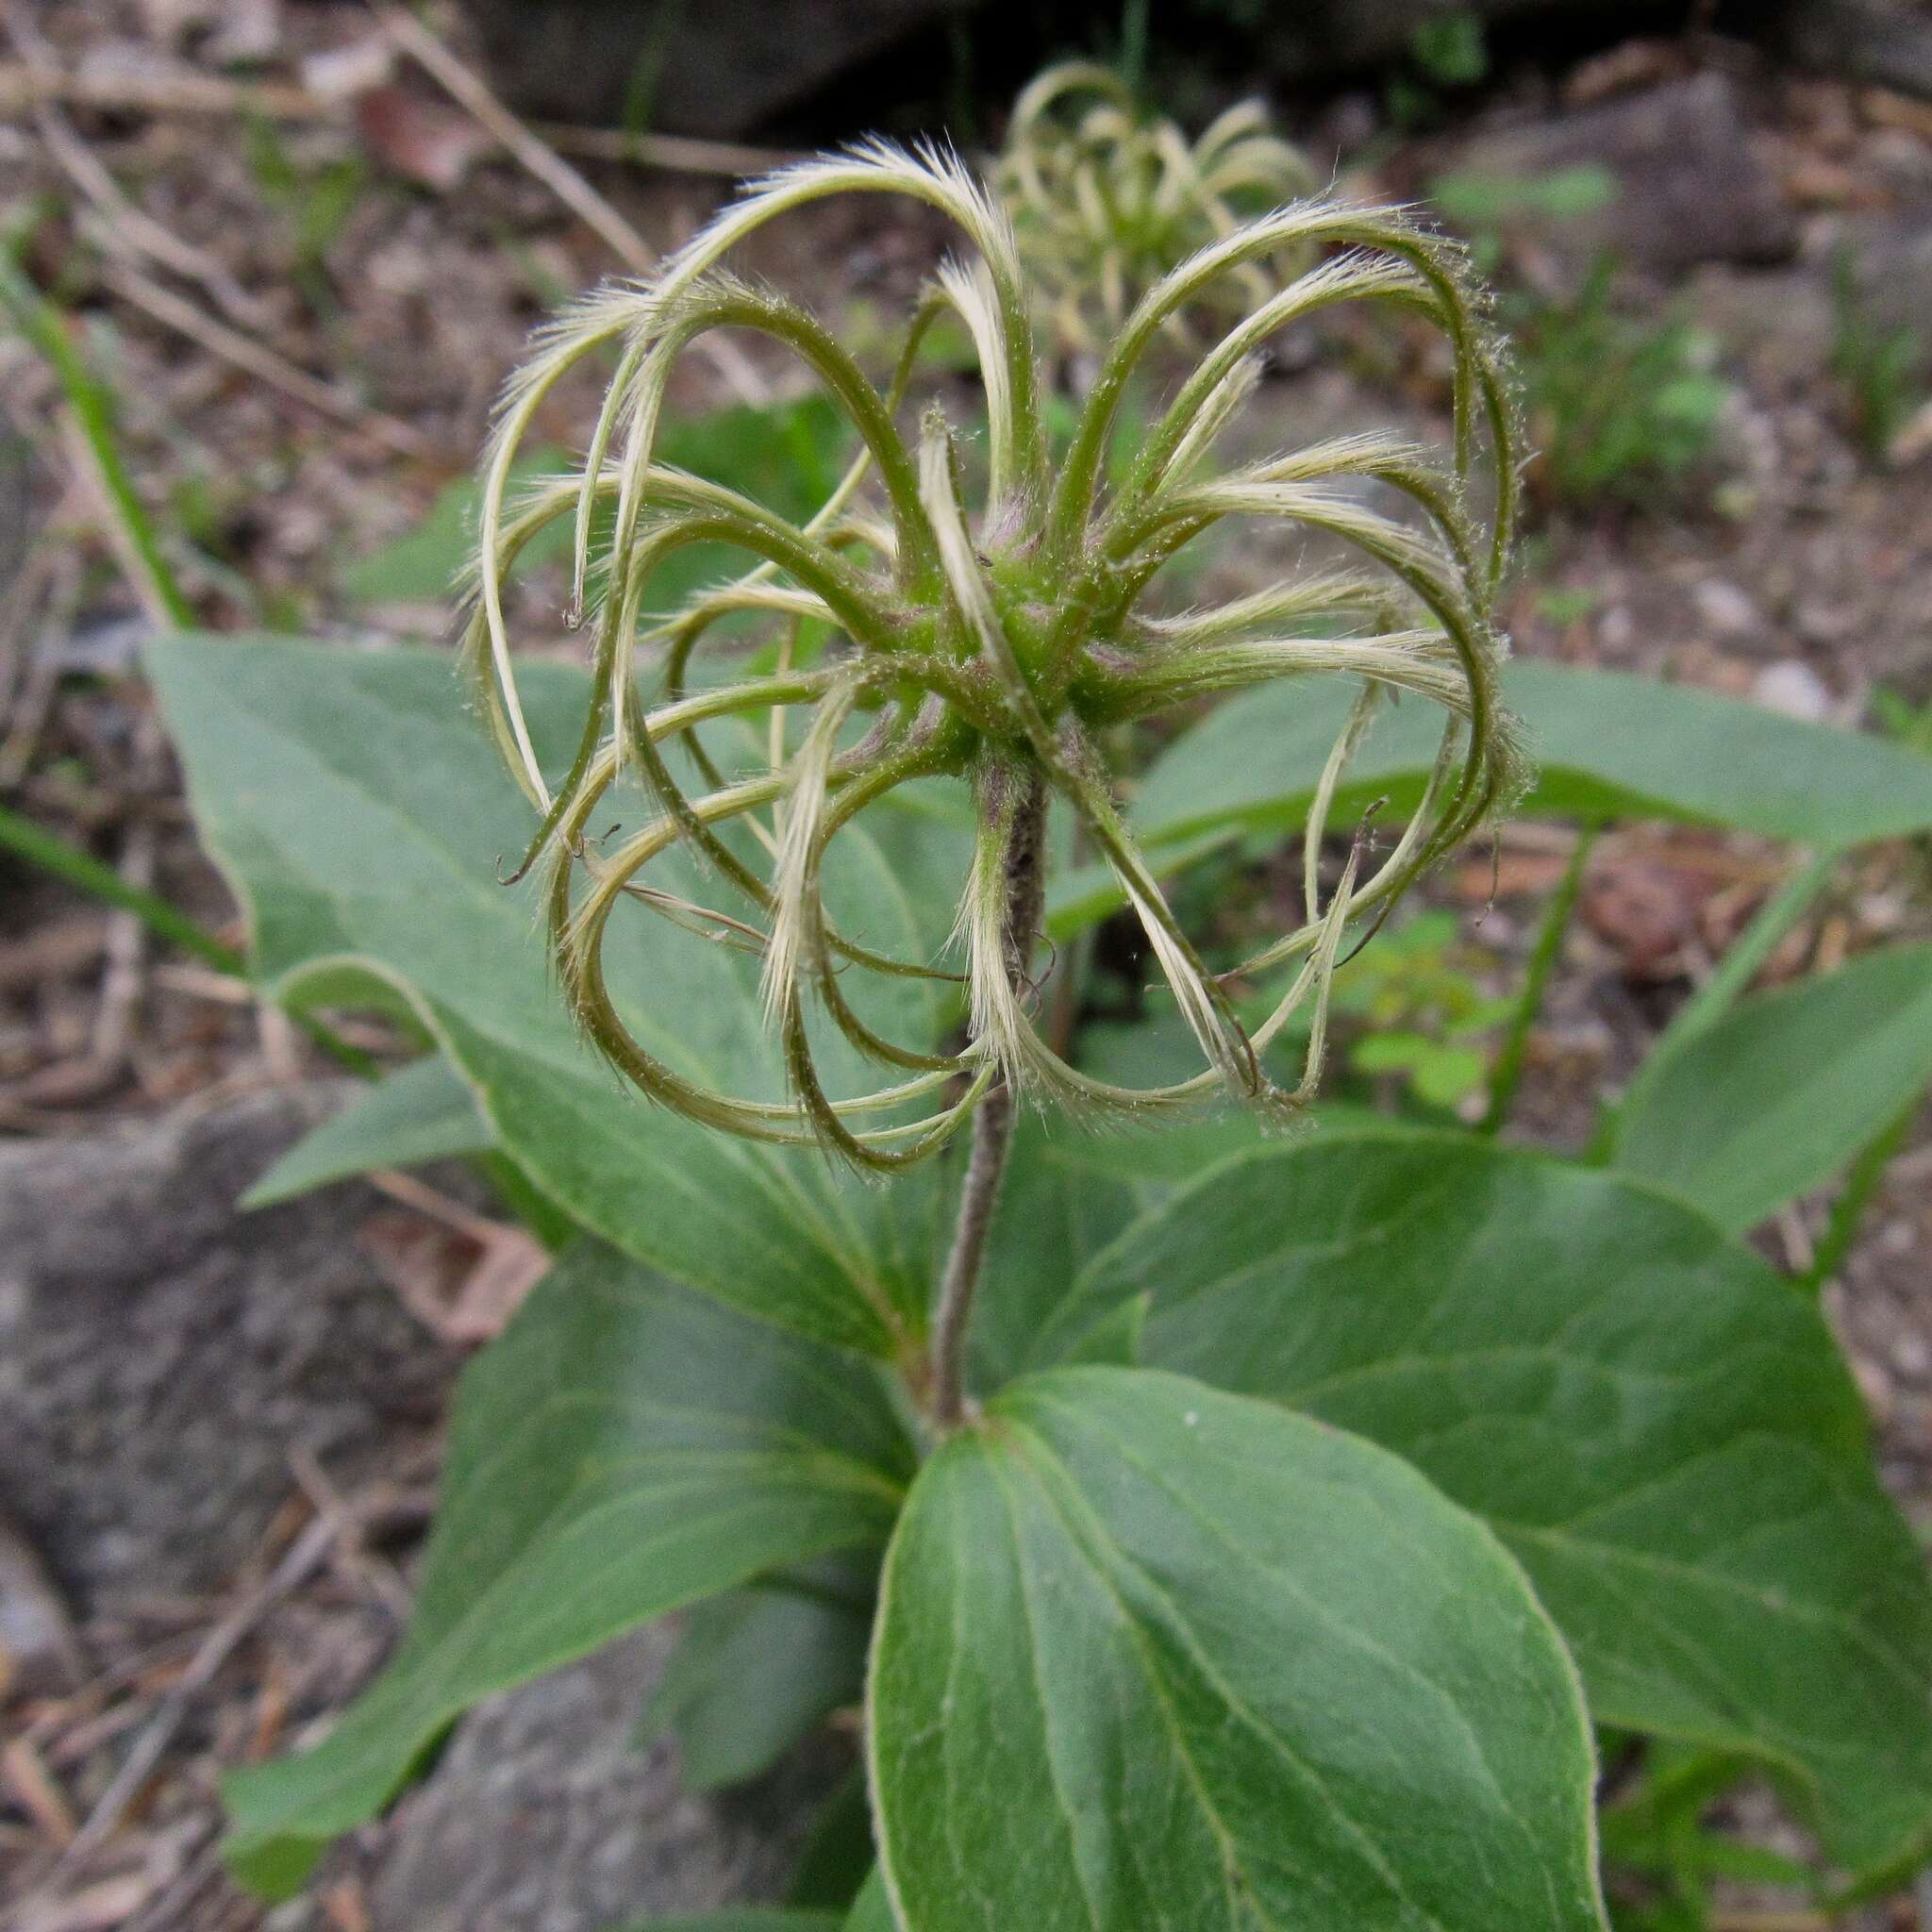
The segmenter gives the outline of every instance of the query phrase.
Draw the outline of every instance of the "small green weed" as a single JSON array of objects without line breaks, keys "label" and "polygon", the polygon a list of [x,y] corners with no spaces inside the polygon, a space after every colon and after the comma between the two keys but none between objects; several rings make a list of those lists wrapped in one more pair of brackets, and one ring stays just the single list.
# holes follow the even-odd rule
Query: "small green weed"
[{"label": "small green weed", "polygon": [[1932,697],[1918,704],[1885,687],[1878,687],[1872,692],[1871,707],[1874,721],[1884,735],[1932,757]]},{"label": "small green weed", "polygon": [[1441,88],[1477,85],[1489,75],[1490,63],[1482,21],[1470,9],[1457,9],[1417,25],[1410,41],[1410,58],[1427,80]]},{"label": "small green weed", "polygon": [[1861,289],[1851,252],[1841,249],[1834,258],[1832,281],[1833,331],[1829,368],[1844,395],[1852,430],[1868,456],[1880,463],[1888,459],[1899,432],[1925,398],[1926,341],[1918,330],[1904,325],[1888,326],[1875,317]]},{"label": "small green weed", "polygon": [[1430,1108],[1456,1111],[1485,1089],[1491,1055],[1480,1040],[1507,1017],[1512,1002],[1485,995],[1479,975],[1485,957],[1462,941],[1454,911],[1433,908],[1385,933],[1337,977],[1334,1001],[1337,1011],[1357,1018],[1365,1031],[1348,1049],[1347,1064],[1355,1074],[1372,1077],[1397,1076],[1416,1100]]},{"label": "small green weed", "polygon": [[1534,598],[1534,611],[1541,620],[1557,626],[1566,627],[1589,617],[1602,602],[1602,592],[1592,586],[1550,586],[1539,591]]},{"label": "small green weed", "polygon": [[371,179],[363,157],[353,153],[312,165],[295,156],[279,129],[272,122],[257,117],[247,125],[246,154],[251,173],[264,200],[285,224],[291,258],[291,276],[307,303],[319,313],[330,313],[336,305],[326,259]]},{"label": "small green weed", "polygon": [[1429,192],[1431,201],[1456,226],[1478,232],[1502,228],[1513,221],[1530,218],[1545,221],[1574,220],[1614,203],[1620,192],[1613,174],[1600,163],[1584,163],[1538,175],[1505,174],[1475,170],[1456,170],[1433,180]]},{"label": "small green weed", "polygon": [[1598,263],[1574,299],[1538,304],[1518,303],[1515,315],[1531,441],[1541,452],[1531,467],[1532,483],[1545,498],[1578,506],[1616,502],[1634,507],[1669,499],[1681,504],[1696,474],[1711,457],[1717,425],[1731,390],[1715,367],[1717,345],[1712,336],[1678,319],[1657,320],[1630,314],[1616,304],[1614,267],[1607,261]]},{"label": "small green weed", "polygon": [[1428,198],[1447,221],[1468,237],[1472,257],[1480,273],[1491,275],[1503,264],[1507,235],[1520,226],[1557,225],[1581,219],[1615,202],[1620,191],[1614,175],[1601,163],[1584,163],[1541,175],[1507,174],[1476,169],[1453,171],[1431,181]]},{"label": "small green weed", "polygon": [[1390,122],[1400,130],[1430,126],[1441,118],[1441,92],[1478,85],[1490,73],[1490,60],[1482,20],[1472,10],[1458,8],[1419,25],[1410,38],[1406,66],[1391,73],[1385,85],[1384,101]]}]

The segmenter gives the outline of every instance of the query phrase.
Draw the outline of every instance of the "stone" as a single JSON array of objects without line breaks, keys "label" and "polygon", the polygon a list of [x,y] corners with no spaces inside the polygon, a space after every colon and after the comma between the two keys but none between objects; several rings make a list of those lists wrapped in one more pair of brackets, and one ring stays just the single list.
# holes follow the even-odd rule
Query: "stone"
[{"label": "stone", "polygon": [[[440,1424],[461,1356],[408,1315],[365,1256],[356,1234],[383,1198],[355,1182],[248,1214],[234,1202],[293,1140],[359,1090],[345,1080],[184,1107],[112,1132],[0,1147],[0,1676],[13,1669],[16,1688],[58,1688],[76,1675],[62,1594],[86,1617],[142,1599],[215,1595],[251,1556],[293,1490],[290,1452],[306,1448],[345,1492],[394,1472],[399,1451]],[[644,1627],[592,1657],[491,1700],[464,1718],[426,1779],[341,1855],[365,1876],[375,1932],[608,1932],[643,1917],[781,1896],[816,1809],[851,1764],[850,1746],[830,1737],[801,1748],[778,1772],[741,1790],[700,1799],[680,1790],[675,1741],[638,1744],[639,1716],[676,1638],[675,1622]],[[281,1614],[308,1620],[325,1678],[353,1667],[325,1696],[345,1702],[375,1658],[343,1639],[342,1612],[292,1603]],[[290,1926],[334,1923],[311,1896],[284,1908]]]},{"label": "stone", "polygon": [[368,1888],[374,1932],[607,1932],[654,1916],[779,1897],[803,1844],[814,1806],[830,1793],[850,1753],[830,1743],[805,1747],[767,1778],[734,1793],[698,1797],[679,1789],[675,1747],[667,1738],[642,1747],[637,1741],[640,1713],[671,1652],[674,1626],[660,1623],[480,1707],[461,1724],[437,1769],[395,1809]]},{"label": "stone", "polygon": [[1605,100],[1557,118],[1487,131],[1441,150],[1435,174],[1533,184],[1568,170],[1601,168],[1616,191],[1595,207],[1555,213],[1513,208],[1505,223],[1510,234],[1556,259],[1574,277],[1604,254],[1665,278],[1709,261],[1757,266],[1788,260],[1798,247],[1800,229],[1772,170],[1757,152],[1736,85],[1725,75],[1713,71]]},{"label": "stone", "polygon": [[14,1526],[0,1517],[0,1700],[15,1692],[75,1688],[85,1674],[81,1655],[69,1610],[45,1571],[36,1551]]},{"label": "stone", "polygon": [[634,90],[647,93],[651,129],[710,137],[742,136],[858,65],[925,27],[969,11],[975,0],[714,0],[704,6],[639,6],[629,0],[464,0],[496,83],[524,112],[574,121],[622,124],[634,107]]},{"label": "stone", "polygon": [[1766,667],[1754,682],[1753,694],[1757,701],[1767,708],[1802,722],[1819,724],[1830,721],[1835,705],[1829,691],[1812,669],[1800,659],[1784,659]]},{"label": "stone", "polygon": [[204,1593],[219,1588],[252,1553],[292,1488],[290,1452],[305,1448],[347,1491],[377,1475],[403,1434],[436,1424],[460,1356],[410,1318],[356,1244],[353,1231],[378,1198],[358,1187],[336,1189],[255,1214],[238,1213],[235,1199],[303,1131],[341,1104],[354,1083],[330,1081],[210,1106],[193,1103],[122,1131],[0,1147],[0,1505],[83,1614],[132,1597]]},{"label": "stone", "polygon": [[1420,29],[1457,16],[1472,16],[1486,28],[1504,27],[1542,17],[1560,16],[1579,21],[1614,23],[1618,13],[1627,11],[1627,0],[1303,0],[1303,5],[1272,8],[1258,40],[1270,70],[1285,79],[1299,79],[1370,67],[1409,53]]},{"label": "stone", "polygon": [[1699,582],[1692,588],[1692,601],[1705,626],[1718,638],[1732,638],[1752,635],[1762,627],[1762,618],[1755,604],[1739,587],[1724,579],[1713,577]]},{"label": "stone", "polygon": [[1932,98],[1932,29],[1922,8],[1906,0],[1768,0],[1751,25],[1776,54],[1795,64],[1863,85],[1883,88],[1921,98]]},{"label": "stone", "polygon": [[1879,333],[1908,329],[1924,341],[1928,303],[1932,303],[1932,234],[1917,212],[1907,216],[1886,211],[1849,217],[1837,225],[1832,253],[1848,268],[1857,315],[1869,331]]}]

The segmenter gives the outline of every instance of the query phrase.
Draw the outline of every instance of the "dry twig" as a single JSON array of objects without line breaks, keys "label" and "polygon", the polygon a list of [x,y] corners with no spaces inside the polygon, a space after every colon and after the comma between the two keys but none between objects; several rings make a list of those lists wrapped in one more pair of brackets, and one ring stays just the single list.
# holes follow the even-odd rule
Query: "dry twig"
[{"label": "dry twig", "polygon": [[453,1278],[446,1241],[436,1251],[412,1239],[398,1240],[381,1217],[375,1217],[362,1229],[362,1245],[410,1312],[441,1340],[463,1346],[493,1338],[551,1264],[549,1253],[525,1228],[480,1215],[407,1174],[381,1169],[363,1177],[375,1189],[459,1237],[475,1250],[474,1257],[461,1257]]},{"label": "dry twig", "polygon": [[[145,986],[145,925],[137,914],[124,909],[109,914],[106,949],[107,958],[90,1043],[90,1057],[105,1074],[118,1074],[128,1060],[138,1014]],[[137,816],[127,825],[118,869],[125,883],[140,891],[150,890],[154,882],[157,840],[154,821]]]},{"label": "dry twig", "polygon": [[151,261],[196,283],[240,325],[257,330],[274,327],[276,319],[272,305],[243,288],[216,257],[180,238],[140,208],[121,190],[108,171],[51,104],[37,110],[36,125],[50,155],[92,204],[100,216],[100,236],[110,250],[125,258]]},{"label": "dry twig", "polygon": [[[442,42],[409,13],[388,0],[368,0],[388,34],[525,167],[605,242],[633,274],[647,275],[657,263],[657,255],[630,223],[574,168],[531,131]],[[699,344],[741,401],[756,406],[770,402],[770,390],[740,348],[717,336],[705,336]]]},{"label": "dry twig", "polygon": [[[108,169],[75,131],[52,98],[33,103],[34,124],[50,156],[99,212],[107,244],[117,253],[153,261],[202,286],[210,297],[245,326],[258,329],[273,326],[275,317],[267,303],[246,291],[214,255],[183,240],[145,212],[125,194]],[[31,68],[41,71],[58,68],[58,58],[48,41],[22,11],[16,10],[7,23],[12,41]]]},{"label": "dry twig", "polygon": [[31,58],[19,63],[0,63],[0,112],[15,117],[49,101],[103,111],[254,115],[275,120],[335,121],[346,118],[341,106],[293,84],[240,83],[219,76],[177,70],[142,73],[75,73]]},{"label": "dry twig", "polygon": [[103,276],[114,292],[218,357],[333,419],[365,432],[404,456],[422,456],[432,446],[417,430],[396,418],[366,405],[338,386],[305,371],[275,351],[204,311],[138,270],[110,262]]},{"label": "dry twig", "polygon": [[25,1737],[15,1737],[0,1749],[0,1774],[16,1801],[49,1840],[63,1847],[73,1842],[77,1825],[64,1794],[32,1741]]},{"label": "dry twig", "polygon": [[64,1852],[53,1876],[73,1872],[104,1844],[159,1760],[197,1696],[209,1684],[232,1652],[267,1611],[311,1574],[326,1557],[341,1530],[340,1521],[317,1516],[289,1548],[266,1578],[216,1624],[138,1740],[107,1789]]},{"label": "dry twig", "polygon": [[223,1867],[221,1845],[217,1842],[208,1846],[194,1857],[172,1887],[144,1909],[130,1932],[160,1932],[177,1922],[182,1914],[219,1874]]},{"label": "dry twig", "polygon": [[[286,122],[349,125],[354,98],[332,98],[293,84],[242,82],[219,75],[174,71],[100,74],[73,73],[37,60],[25,63],[0,62],[0,115],[17,117],[49,102],[98,111],[256,118]],[[676,174],[731,178],[761,174],[800,158],[796,152],[688,137],[533,122],[527,130],[557,153],[637,165]]]},{"label": "dry twig", "polygon": [[369,1550],[362,1524],[352,1505],[331,1482],[314,1454],[300,1443],[290,1453],[290,1468],[318,1515],[334,1523],[339,1532],[334,1553],[334,1562],[384,1605],[399,1624],[407,1621],[411,1606],[410,1591],[394,1566]]}]

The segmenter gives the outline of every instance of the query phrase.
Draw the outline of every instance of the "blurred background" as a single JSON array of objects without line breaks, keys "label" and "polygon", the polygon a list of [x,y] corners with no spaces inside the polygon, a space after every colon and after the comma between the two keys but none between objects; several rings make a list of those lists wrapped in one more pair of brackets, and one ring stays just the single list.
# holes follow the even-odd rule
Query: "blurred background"
[{"label": "blurred background", "polygon": [[[1506,613],[1520,656],[1631,670],[1932,750],[1932,8],[1901,0],[1334,0],[995,5],[990,0],[466,0],[408,11],[357,0],[9,0],[0,52],[0,1882],[19,1929],[604,1927],[618,1904],[700,1905],[784,1867],[817,1761],[715,1800],[677,1796],[663,1749],[634,1746],[636,1691],[656,1631],[473,1719],[425,1788],[338,1857],[314,1896],[269,1912],[231,1890],[215,1857],[217,1767],[277,1751],[355,1691],[393,1641],[432,1489],[440,1416],[463,1353],[499,1327],[541,1254],[463,1172],[379,1176],[243,1217],[234,1200],[345,1088],[329,1058],[245,983],[235,902],[197,843],[138,655],[158,627],[291,632],[341,641],[445,640],[492,400],[536,323],[572,294],[677,244],[746,174],[872,130],[995,150],[1015,92],[1052,59],[1101,59],[1191,131],[1247,97],[1344,192],[1410,201],[1469,242],[1516,345],[1530,443],[1528,534]],[[1575,1147],[1597,1108],[1785,875],[1786,854],[1735,834],[1632,826],[1596,845],[1524,1074],[1523,1130]],[[1574,837],[1525,823],[1431,884],[1426,904],[1344,983],[1341,1075],[1367,1098],[1479,1116],[1507,1002]],[[1932,1523],[1932,1126],[1919,1119],[1827,1299],[1878,1423],[1886,1474],[1917,1524]],[[755,265],[833,318],[871,360],[948,242],[938,221],[871,197],[785,222],[758,242]],[[1238,442],[1257,450],[1370,423],[1444,434],[1445,372],[1397,336],[1345,328],[1279,343]],[[816,464],[794,373],[751,348],[744,366],[684,368],[675,453],[785,491]],[[1932,879],[1923,841],[1862,847],[1765,963],[1774,986],[1932,927]],[[1237,852],[1189,890],[1259,918],[1286,877]],[[536,424],[542,444],[581,449],[599,399],[595,371],[559,386]],[[569,654],[560,565],[524,590],[523,630]],[[1234,543],[1201,565],[1224,593],[1277,572],[1281,554]],[[1801,1203],[1762,1237],[1800,1274],[1821,1227]],[[1728,1928],[1803,1932],[1824,1920],[1753,1905],[1746,1873]],[[1908,1886],[1845,1924],[1932,1926]],[[339,1042],[384,1060],[399,1037],[348,1015]],[[1767,1843],[1789,1829],[1751,1792],[1730,1801]],[[1101,939],[1124,1013],[1139,966]]]}]

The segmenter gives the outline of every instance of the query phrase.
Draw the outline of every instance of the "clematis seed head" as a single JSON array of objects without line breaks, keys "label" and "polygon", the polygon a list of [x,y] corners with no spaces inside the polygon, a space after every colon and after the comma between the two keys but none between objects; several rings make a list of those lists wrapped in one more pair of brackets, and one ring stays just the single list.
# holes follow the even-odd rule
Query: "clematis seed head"
[{"label": "clematis seed head", "polygon": [[[598,291],[546,329],[506,393],[490,452],[467,649],[494,734],[537,821],[522,870],[543,869],[551,945],[566,998],[590,1040],[648,1097],[708,1126],[769,1142],[819,1144],[864,1169],[890,1172],[933,1153],[999,1085],[1092,1119],[1134,1120],[1231,1098],[1279,1117],[1313,1093],[1339,948],[1513,796],[1521,765],[1496,681],[1506,646],[1493,619],[1515,509],[1517,457],[1507,383],[1458,252],[1394,209],[1305,199],[1224,225],[1124,307],[1096,342],[1097,367],[1063,443],[1049,445],[1041,372],[1042,297],[999,200],[949,153],[873,142],[785,169],[752,186],[646,280]],[[1121,811],[1123,726],[1273,680],[1320,674],[1351,679],[1359,693],[1318,785],[1306,827],[1302,916],[1229,975],[1208,971]],[[1026,973],[1038,915],[1036,861],[1046,798],[1060,800],[1136,916],[1204,1061],[1195,1077],[1145,1091],[1100,1081],[1072,1065],[1035,1024]],[[954,1051],[876,1033],[847,991],[872,976],[958,978],[941,960],[886,957],[834,923],[822,879],[839,833],[905,785],[936,778],[963,787],[977,828],[955,925],[967,990],[967,1040]],[[1270,339],[1315,315],[1353,304],[1422,319],[1446,344],[1456,427],[1442,453],[1371,429],[1231,465],[1220,461],[1219,436],[1248,400]],[[816,513],[795,521],[659,457],[670,375],[696,341],[723,328],[756,333],[802,366],[856,431],[859,453]],[[909,196],[950,218],[963,244],[912,307],[891,379],[877,385],[824,323],[787,294],[732,274],[733,252],[764,224],[832,195]],[[765,1016],[783,1051],[788,1096],[760,1101],[694,1081],[643,1044],[606,985],[606,939],[618,915],[663,917],[760,955]],[[557,523],[575,528],[575,599],[589,630],[592,691],[568,769],[545,773],[521,699],[503,590],[533,537]],[[1397,699],[1439,709],[1443,728],[1432,776],[1391,848],[1374,858],[1358,835],[1338,883],[1324,891],[1316,861],[1348,763],[1381,707]],[[1190,542],[1236,519],[1259,519],[1316,536],[1349,561],[1291,575],[1255,593],[1174,614],[1153,608],[1153,580]],[[615,370],[580,465],[511,503],[507,481],[540,405],[564,375],[602,352]],[[1219,315],[1120,475],[1105,464],[1130,380],[1181,316]],[[970,450],[937,404],[912,417],[921,355],[941,317],[964,326],[984,389],[985,434]],[[660,566],[692,544],[732,546],[750,565],[661,615],[646,600]],[[748,620],[767,627],[770,669],[693,687],[693,661],[724,647]],[[829,1092],[812,1042],[828,1023],[880,1075],[870,1092]],[[700,858],[728,903],[704,907],[653,880],[650,868],[675,848]],[[696,727],[738,719],[767,754],[749,769],[719,770]],[[1270,1042],[1305,1008],[1313,1025],[1298,1085],[1280,1087],[1263,1064]],[[621,782],[642,787],[653,815],[620,843],[592,839]],[[1245,1026],[1225,987],[1274,976],[1282,983],[1267,1020]],[[799,646],[808,624],[831,641],[806,662]]]}]

